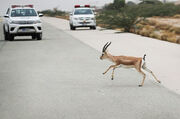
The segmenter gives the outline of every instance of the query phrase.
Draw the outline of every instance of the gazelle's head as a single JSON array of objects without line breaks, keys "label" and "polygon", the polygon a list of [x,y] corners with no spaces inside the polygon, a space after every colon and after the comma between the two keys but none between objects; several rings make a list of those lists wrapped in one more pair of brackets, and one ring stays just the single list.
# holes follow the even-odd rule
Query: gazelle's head
[{"label": "gazelle's head", "polygon": [[111,43],[112,42],[107,42],[104,46],[102,50],[102,55],[100,57],[101,60],[108,58],[107,53],[107,49]]}]

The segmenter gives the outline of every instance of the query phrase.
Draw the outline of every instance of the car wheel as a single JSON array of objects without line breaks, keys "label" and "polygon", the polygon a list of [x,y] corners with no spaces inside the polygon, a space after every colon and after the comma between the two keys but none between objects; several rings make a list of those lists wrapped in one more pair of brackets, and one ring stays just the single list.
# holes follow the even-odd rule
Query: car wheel
[{"label": "car wheel", "polygon": [[9,39],[8,36],[9,36],[8,32],[5,31],[5,26],[3,26],[4,38],[4,40],[8,40]]},{"label": "car wheel", "polygon": [[89,28],[95,30],[96,28],[96,26],[92,26]]},{"label": "car wheel", "polygon": [[32,38],[33,40],[36,39],[36,35],[32,35]]},{"label": "car wheel", "polygon": [[9,41],[13,41],[14,39],[14,35],[12,35],[8,33],[9,39]]},{"label": "car wheel", "polygon": [[37,40],[42,40],[42,33],[38,33],[37,36]]},{"label": "car wheel", "polygon": [[4,34],[4,40],[7,40],[5,41],[9,40],[9,35],[6,31]]},{"label": "car wheel", "polygon": [[75,28],[73,25],[70,25],[70,29],[72,30],[76,30],[76,26]]}]

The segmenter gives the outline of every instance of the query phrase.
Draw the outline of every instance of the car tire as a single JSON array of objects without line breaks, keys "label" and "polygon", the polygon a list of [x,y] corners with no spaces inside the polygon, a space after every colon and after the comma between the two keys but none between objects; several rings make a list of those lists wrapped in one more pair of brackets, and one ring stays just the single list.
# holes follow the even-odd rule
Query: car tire
[{"label": "car tire", "polygon": [[10,34],[8,30],[8,32],[5,31],[5,26],[3,26],[4,36],[5,41],[6,40],[13,41],[14,39],[14,35]]},{"label": "car tire", "polygon": [[72,30],[76,30],[76,26],[75,28],[73,25],[70,25],[70,29]]},{"label": "car tire", "polygon": [[37,36],[37,40],[42,40],[42,33],[38,33]]},{"label": "car tire", "polygon": [[14,35],[12,35],[8,33],[9,41],[14,41]]},{"label": "car tire", "polygon": [[92,26],[89,28],[95,30],[96,28],[96,26]]},{"label": "car tire", "polygon": [[36,35],[32,35],[32,38],[33,40],[36,39]]},{"label": "car tire", "polygon": [[8,38],[9,40],[8,35],[9,37],[8,32],[5,31],[5,26],[3,26],[4,38],[4,40],[8,40]]},{"label": "car tire", "polygon": [[9,35],[6,31],[4,34],[4,40],[7,40],[5,41],[9,40]]}]

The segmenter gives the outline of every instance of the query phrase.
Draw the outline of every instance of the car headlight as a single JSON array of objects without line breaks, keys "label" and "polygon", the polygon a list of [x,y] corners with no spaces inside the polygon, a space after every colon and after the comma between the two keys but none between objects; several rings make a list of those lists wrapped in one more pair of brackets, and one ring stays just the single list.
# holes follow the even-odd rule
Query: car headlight
[{"label": "car headlight", "polygon": [[10,21],[10,24],[19,24],[19,21]]},{"label": "car headlight", "polygon": [[78,18],[74,18],[74,20],[78,20]]},{"label": "car headlight", "polygon": [[91,20],[95,20],[94,16],[93,18],[92,16]]}]

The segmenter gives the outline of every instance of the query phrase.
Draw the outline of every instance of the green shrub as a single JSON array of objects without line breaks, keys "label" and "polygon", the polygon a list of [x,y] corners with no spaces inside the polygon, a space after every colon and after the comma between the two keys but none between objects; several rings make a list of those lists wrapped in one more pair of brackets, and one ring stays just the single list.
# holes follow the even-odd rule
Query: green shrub
[{"label": "green shrub", "polygon": [[136,12],[134,10],[124,7],[126,8],[122,8],[121,11],[122,12],[120,12],[116,10],[112,10],[104,11],[101,13],[100,14],[97,18],[98,19],[101,19],[99,20],[98,20],[100,24],[101,23],[104,24],[108,24],[109,28],[124,28],[125,33],[126,32],[129,32],[130,30],[134,25],[137,20],[138,16]]},{"label": "green shrub", "polygon": [[56,16],[63,16],[67,13],[66,12],[59,10],[56,8],[52,9],[54,10],[44,10],[40,12],[43,13],[45,15],[53,17]]},{"label": "green shrub", "polygon": [[[125,31],[129,32],[131,28],[133,28],[137,22],[139,17],[143,18],[155,16],[173,16],[176,14],[180,13],[180,6],[175,5],[171,3],[164,4],[160,2],[157,0],[142,0],[148,2],[137,5],[133,4],[134,5],[127,5],[123,4],[124,2],[124,0],[114,0],[114,3],[109,4],[104,6],[102,11],[99,14],[97,18],[98,23],[103,24],[107,24],[105,25],[109,28],[124,28]],[[153,5],[152,3],[153,1]],[[150,3],[152,4],[149,4]]]}]

